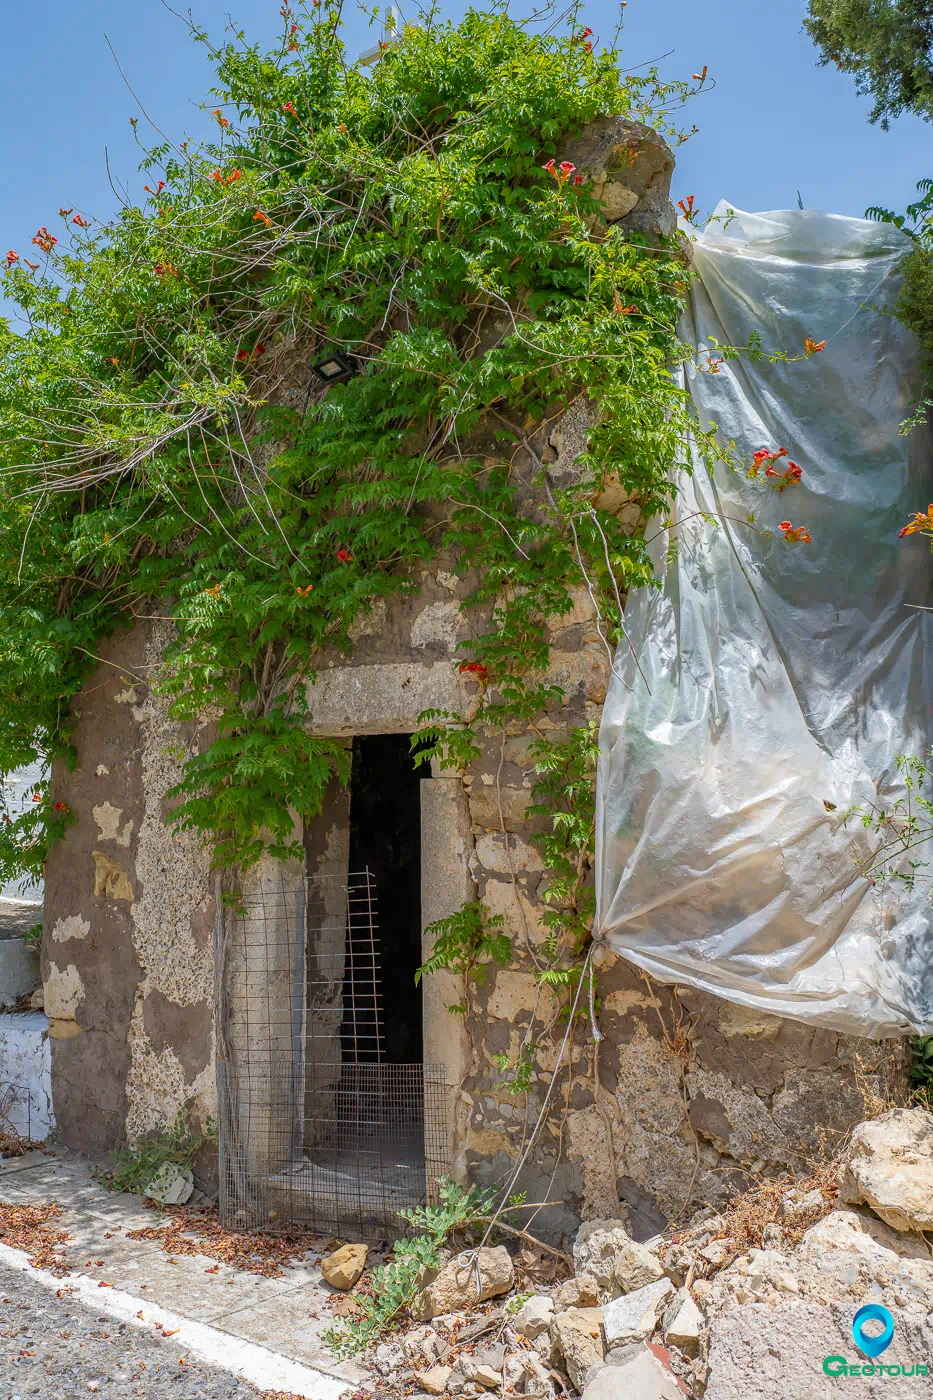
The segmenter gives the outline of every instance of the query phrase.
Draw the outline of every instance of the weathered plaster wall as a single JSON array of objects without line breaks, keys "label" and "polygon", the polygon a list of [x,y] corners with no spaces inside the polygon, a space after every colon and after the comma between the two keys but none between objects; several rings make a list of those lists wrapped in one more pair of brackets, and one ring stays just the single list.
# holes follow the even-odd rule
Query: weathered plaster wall
[{"label": "weathered plaster wall", "polygon": [[201,1121],[215,1108],[213,1056],[213,902],[208,859],[192,836],[175,834],[164,824],[168,793],[182,766],[170,750],[197,745],[203,734],[168,720],[165,701],[153,694],[150,684],[168,637],[163,624],[151,622],[117,634],[102,644],[99,663],[73,707],[73,741],[79,757],[74,772],[57,763],[53,775],[53,796],[68,803],[77,819],[47,860],[43,976],[51,1042],[55,1107],[61,1137],[71,1145],[91,1151],[107,1150],[162,1125],[190,1098]]}]

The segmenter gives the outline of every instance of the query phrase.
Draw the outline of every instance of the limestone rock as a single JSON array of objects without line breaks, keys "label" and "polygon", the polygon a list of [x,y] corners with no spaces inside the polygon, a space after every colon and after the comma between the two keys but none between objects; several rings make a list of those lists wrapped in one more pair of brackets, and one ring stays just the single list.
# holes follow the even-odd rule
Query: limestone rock
[{"label": "limestone rock", "polygon": [[439,1360],[445,1344],[434,1328],[427,1326],[422,1326],[412,1330],[402,1340],[403,1349],[408,1357],[424,1356],[433,1362]]},{"label": "limestone rock", "polygon": [[512,1323],[519,1335],[531,1340],[549,1330],[555,1310],[555,1304],[551,1297],[540,1295],[526,1299],[521,1308],[513,1315]]},{"label": "limestone rock", "polygon": [[868,1298],[894,1309],[917,1303],[933,1310],[933,1261],[922,1237],[893,1230],[867,1210],[841,1210],[827,1215],[805,1233],[796,1251],[754,1250],[739,1256],[712,1279],[694,1283],[693,1293],[707,1317],[714,1317],[728,1306],[761,1303],[777,1306],[799,1299],[816,1304],[852,1306]]},{"label": "limestone rock", "polygon": [[602,1308],[581,1309],[573,1308],[555,1315],[551,1330],[552,1337],[559,1348],[572,1384],[579,1390],[583,1389],[592,1370],[602,1365],[605,1353]]},{"label": "limestone rock", "polygon": [[607,1347],[614,1348],[641,1341],[650,1336],[666,1303],[671,1299],[674,1290],[670,1280],[665,1277],[603,1305],[604,1330]]},{"label": "limestone rock", "polygon": [[194,1188],[194,1181],[192,1172],[173,1163],[165,1163],[156,1174],[143,1188],[143,1195],[166,1205],[185,1204],[190,1198]]},{"label": "limestone rock", "polygon": [[627,217],[634,222],[625,226],[668,234],[674,231],[676,224],[669,196],[674,159],[670,149],[657,132],[641,123],[613,115],[590,122],[579,139],[561,149],[561,159],[568,159],[592,179],[592,193],[602,202],[604,217],[610,222]]},{"label": "limestone rock", "polygon": [[572,1307],[588,1307],[597,1306],[601,1300],[599,1285],[593,1277],[583,1273],[565,1281],[557,1288],[552,1296],[555,1310],[562,1311]]},{"label": "limestone rock", "polygon": [[583,1392],[583,1400],[684,1400],[684,1394],[671,1374],[666,1371],[659,1360],[648,1349],[643,1349],[622,1364],[605,1366],[590,1379]]},{"label": "limestone rock", "polygon": [[323,1278],[333,1287],[345,1291],[351,1289],[360,1279],[368,1259],[368,1247],[361,1243],[349,1243],[321,1260],[320,1267]]},{"label": "limestone rock", "polygon": [[[818,1306],[806,1303],[782,1307],[753,1304],[733,1307],[714,1320],[710,1334],[706,1400],[823,1400],[836,1395],[888,1396],[896,1394],[904,1400],[920,1400],[930,1394],[930,1377],[907,1379],[876,1375],[873,1380],[846,1378],[828,1380],[822,1369],[823,1357],[844,1357],[850,1366],[863,1366],[866,1358],[855,1349],[852,1338],[852,1306]],[[893,1341],[878,1361],[901,1366],[928,1365],[933,1349],[933,1331],[923,1309],[914,1308],[898,1313]]]},{"label": "limestone rock", "polygon": [[445,1391],[453,1369],[449,1366],[439,1365],[424,1372],[415,1372],[415,1382],[420,1385],[423,1391],[431,1395],[442,1395]]},{"label": "limestone rock", "polygon": [[714,1239],[699,1251],[699,1256],[708,1263],[716,1267],[723,1263],[729,1252],[729,1243],[723,1239]]},{"label": "limestone rock", "polygon": [[895,1109],[855,1128],[843,1159],[840,1190],[841,1200],[848,1202],[866,1202],[887,1225],[902,1231],[927,1231],[933,1229],[933,1114],[921,1109]]},{"label": "limestone rock", "polygon": [[380,1344],[376,1349],[374,1355],[374,1366],[380,1375],[387,1376],[392,1372],[402,1366],[405,1358],[402,1345],[397,1342]]},{"label": "limestone rock", "polygon": [[502,1384],[502,1375],[489,1365],[482,1362],[477,1358],[469,1355],[461,1355],[457,1367],[466,1384],[473,1383],[487,1390],[497,1389]]},{"label": "limestone rock", "polygon": [[[426,1322],[440,1314],[467,1309],[491,1298],[508,1292],[514,1284],[514,1268],[508,1251],[502,1246],[482,1248],[451,1260],[422,1291],[417,1294],[411,1305],[410,1312],[413,1320]],[[477,1289],[477,1271],[479,1275],[479,1289]]]},{"label": "limestone rock", "polygon": [[662,1319],[662,1335],[666,1345],[675,1347],[689,1355],[695,1355],[698,1349],[700,1334],[703,1324],[703,1316],[687,1289],[680,1289],[669,1302]]},{"label": "limestone rock", "polygon": [[577,1275],[589,1274],[609,1296],[631,1292],[664,1277],[664,1271],[658,1257],[632,1239],[623,1224],[616,1220],[594,1220],[583,1223],[579,1228],[573,1248],[574,1263]]},{"label": "limestone rock", "polygon": [[548,1369],[534,1352],[519,1352],[508,1357],[503,1367],[503,1390],[506,1394],[525,1395],[542,1400],[553,1400],[555,1388]]}]

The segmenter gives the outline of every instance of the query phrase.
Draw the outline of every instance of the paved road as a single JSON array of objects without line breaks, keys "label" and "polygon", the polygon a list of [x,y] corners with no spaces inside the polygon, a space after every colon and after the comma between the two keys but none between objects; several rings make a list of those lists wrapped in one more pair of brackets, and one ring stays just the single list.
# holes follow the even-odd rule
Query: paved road
[{"label": "paved road", "polygon": [[26,1400],[26,1396],[54,1400],[60,1397],[99,1396],[101,1400],[127,1400],[131,1397],[145,1397],[149,1400],[258,1400],[255,1388],[224,1372],[195,1361],[179,1364],[185,1353],[176,1344],[101,1315],[66,1296],[60,1299],[49,1289],[0,1263],[0,1400]]}]

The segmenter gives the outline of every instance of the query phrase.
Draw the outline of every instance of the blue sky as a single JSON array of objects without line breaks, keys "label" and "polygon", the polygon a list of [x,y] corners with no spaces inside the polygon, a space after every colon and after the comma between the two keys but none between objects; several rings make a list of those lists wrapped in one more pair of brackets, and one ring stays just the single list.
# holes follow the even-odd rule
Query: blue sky
[{"label": "blue sky", "polygon": [[[860,215],[868,203],[903,207],[920,175],[933,175],[933,125],[903,118],[886,133],[867,124],[868,101],[856,98],[850,79],[817,65],[814,47],[800,28],[805,0],[628,0],[623,45],[627,64],[657,61],[666,76],[686,76],[705,63],[718,83],[714,91],[695,100],[687,116],[701,131],[679,150],[674,198],[693,193],[706,211],[722,196],[743,210],[793,206],[798,188],[807,207]],[[37,10],[25,3],[6,7],[0,51],[0,246],[24,248],[39,224],[54,225],[59,205],[74,206],[105,219],[118,205],[105,169],[105,147],[114,177],[138,197],[143,183],[128,117],[148,115],[172,137],[206,130],[199,107],[212,81],[205,51],[191,43],[182,24],[157,0],[49,0]],[[267,39],[278,29],[280,0],[193,0],[194,17],[219,36],[231,16],[251,35]],[[615,5],[596,0],[585,9],[585,22],[607,40],[615,27]],[[364,18],[353,11],[347,25],[349,50],[354,55],[374,40]],[[108,37],[136,95],[129,93],[108,46]]]}]

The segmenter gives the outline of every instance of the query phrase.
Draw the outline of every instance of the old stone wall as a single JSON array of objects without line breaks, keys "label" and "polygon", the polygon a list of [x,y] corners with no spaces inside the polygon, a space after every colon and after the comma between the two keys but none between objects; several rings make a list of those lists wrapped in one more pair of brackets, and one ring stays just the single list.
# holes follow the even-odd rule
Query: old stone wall
[{"label": "old stone wall", "polygon": [[[424,986],[425,1062],[446,1065],[450,1102],[449,1171],[486,1184],[503,1185],[524,1157],[518,1189],[547,1204],[529,1224],[546,1238],[566,1240],[582,1216],[614,1216],[630,1208],[636,1233],[649,1234],[691,1202],[715,1204],[759,1172],[798,1166],[821,1140],[862,1118],[857,1044],[843,1037],[742,1010],[694,992],[657,987],[620,959],[600,953],[596,1012],[605,1039],[596,1047],[586,1013],[569,1030],[552,995],[541,983],[545,873],[526,814],[532,788],[531,732],[480,733],[481,756],[461,775],[435,769],[422,788],[422,918],[424,926],[475,897],[500,916],[515,945],[513,963],[470,991],[467,1016],[450,1015],[451,979],[443,973]],[[156,622],[113,637],[74,709],[78,768],[55,772],[54,796],[70,803],[79,820],[48,860],[44,975],[53,1051],[54,1108],[65,1140],[88,1149],[108,1148],[159,1125],[190,1097],[200,1117],[214,1109],[212,899],[208,860],[193,837],[174,835],[164,822],[167,793],[181,768],[171,749],[204,743],[205,730],[175,726],[148,684],[166,639]],[[480,683],[459,671],[460,645],[485,631],[487,615],[460,608],[475,580],[455,574],[454,559],[441,555],[413,580],[414,593],[377,604],[354,624],[352,655],[326,652],[308,689],[309,725],[329,736],[414,732],[426,708],[476,715]],[[610,666],[586,588],[578,587],[569,614],[551,620],[551,676],[566,698],[540,718],[536,734],[555,737],[600,715]],[[642,134],[645,164],[612,174],[619,124],[601,123],[567,157],[598,176],[607,212],[639,231],[673,228],[668,188],[673,159],[657,136]],[[559,486],[574,470],[593,408],[579,403],[533,436],[534,451]],[[336,794],[306,840],[309,874],[338,873],[346,859],[346,803]],[[514,1093],[494,1056],[515,1061],[523,1047],[531,1054],[531,1087]],[[635,529],[639,512],[621,489],[609,487],[598,502]],[[276,1128],[261,1102],[247,1104],[265,1124],[270,1157]],[[317,937],[340,932],[336,906]],[[481,432],[468,445],[472,455],[485,451]],[[489,457],[502,449],[490,431]],[[547,1095],[549,1112],[534,1133]]]},{"label": "old stone wall", "polygon": [[73,707],[73,742],[79,759],[73,772],[56,762],[51,796],[70,805],[77,819],[47,860],[43,959],[45,1007],[49,1020],[55,1114],[61,1135],[71,1146],[90,1151],[108,1150],[166,1123],[188,1100],[201,1123],[214,1111],[212,930],[214,905],[208,858],[192,835],[174,833],[166,824],[167,793],[181,773],[178,751],[190,750],[204,739],[204,731],[168,720],[166,702],[153,694],[150,682],[167,640],[164,623],[142,623],[103,642],[99,662]]}]

